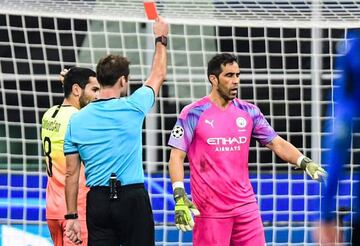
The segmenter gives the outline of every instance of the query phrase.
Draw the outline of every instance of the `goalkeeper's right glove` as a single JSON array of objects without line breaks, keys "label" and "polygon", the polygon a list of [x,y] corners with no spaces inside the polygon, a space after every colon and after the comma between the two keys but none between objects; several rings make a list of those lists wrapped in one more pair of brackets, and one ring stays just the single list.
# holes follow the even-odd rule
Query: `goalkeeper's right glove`
[{"label": "goalkeeper's right glove", "polygon": [[196,206],[190,201],[185,192],[184,188],[180,187],[178,187],[174,189],[175,209],[175,224],[178,229],[184,231],[190,231],[193,229],[194,225],[194,221],[191,212],[196,216],[200,215],[200,213]]},{"label": "goalkeeper's right glove", "polygon": [[313,180],[322,181],[322,180],[326,181],[327,176],[327,172],[318,164],[314,162],[309,158],[304,156],[301,161],[300,164],[300,168],[304,170]]}]

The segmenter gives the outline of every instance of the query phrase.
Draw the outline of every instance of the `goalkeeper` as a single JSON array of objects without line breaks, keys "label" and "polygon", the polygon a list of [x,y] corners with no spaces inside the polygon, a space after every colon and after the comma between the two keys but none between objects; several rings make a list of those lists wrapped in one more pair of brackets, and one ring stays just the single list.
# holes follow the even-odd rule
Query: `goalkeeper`
[{"label": "goalkeeper", "polygon": [[[324,157],[325,163],[329,163],[329,176],[327,184],[330,184],[325,188],[324,197],[322,204],[322,224],[320,228],[320,238],[321,243],[330,243],[331,245],[336,242],[337,229],[335,223],[335,216],[332,212],[334,209],[335,197],[338,185],[340,173],[342,173],[343,167],[348,160],[350,155],[348,150],[351,146],[353,117],[360,117],[360,30],[353,31],[348,34],[349,41],[347,45],[348,48],[346,54],[337,60],[337,69],[342,71],[340,78],[334,81],[336,86],[334,91],[335,111],[334,109],[335,121],[333,132],[324,142],[330,150]],[[354,203],[352,226],[352,245],[360,245],[360,228],[359,205]],[[353,182],[358,185],[360,182]]]},{"label": "goalkeeper", "polygon": [[[325,170],[308,158],[302,155],[293,145],[277,135],[258,108],[254,105],[236,98],[238,93],[240,69],[236,57],[230,54],[225,53],[214,56],[208,63],[208,79],[212,86],[211,94],[185,107],[182,111],[173,129],[168,143],[172,148],[170,156],[169,169],[176,203],[175,208],[175,222],[177,227],[183,231],[188,231],[194,228],[193,241],[194,246],[202,245],[223,246],[235,245],[250,246],[263,246],[265,242],[264,230],[255,196],[249,179],[248,164],[249,147],[251,138],[258,140],[260,144],[266,146],[282,159],[304,170],[312,179],[319,180],[326,175]],[[190,180],[193,203],[188,199],[184,189],[184,160],[187,154],[190,164]],[[191,212],[195,214],[195,225],[192,217]]]}]

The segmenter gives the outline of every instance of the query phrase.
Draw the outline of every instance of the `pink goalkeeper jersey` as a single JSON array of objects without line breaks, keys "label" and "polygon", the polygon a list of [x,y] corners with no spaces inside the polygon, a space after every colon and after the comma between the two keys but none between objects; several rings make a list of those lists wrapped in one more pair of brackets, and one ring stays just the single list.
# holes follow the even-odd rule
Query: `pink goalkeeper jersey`
[{"label": "pink goalkeeper jersey", "polygon": [[[248,168],[248,160],[250,140],[252,137],[259,141],[261,145],[265,145],[272,141],[277,135],[258,108],[254,105],[238,99],[233,100],[226,109],[221,109],[210,101],[209,97],[205,97],[185,107],[182,111],[171,134],[169,141],[169,145],[187,152],[188,157],[190,164],[190,179],[192,199],[200,211],[202,217],[225,217],[237,215],[246,212],[248,209],[257,208],[256,201],[252,186],[250,182]],[[243,206],[248,204],[252,206]]]}]

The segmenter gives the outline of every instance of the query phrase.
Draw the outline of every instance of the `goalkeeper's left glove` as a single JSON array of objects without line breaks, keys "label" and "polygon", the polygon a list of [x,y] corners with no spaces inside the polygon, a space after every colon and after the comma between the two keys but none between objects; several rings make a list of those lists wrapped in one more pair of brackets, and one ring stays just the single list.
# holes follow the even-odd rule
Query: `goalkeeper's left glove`
[{"label": "goalkeeper's left glove", "polygon": [[327,174],[327,172],[318,164],[314,162],[309,158],[304,156],[301,161],[300,164],[300,168],[304,170],[313,180],[316,180],[320,182],[322,180],[326,180]]},{"label": "goalkeeper's left glove", "polygon": [[175,224],[178,229],[184,231],[190,231],[193,229],[194,225],[194,221],[191,212],[196,216],[200,215],[200,213],[195,205],[190,201],[185,192],[184,188],[178,187],[174,189],[174,198],[176,203],[175,206]]}]

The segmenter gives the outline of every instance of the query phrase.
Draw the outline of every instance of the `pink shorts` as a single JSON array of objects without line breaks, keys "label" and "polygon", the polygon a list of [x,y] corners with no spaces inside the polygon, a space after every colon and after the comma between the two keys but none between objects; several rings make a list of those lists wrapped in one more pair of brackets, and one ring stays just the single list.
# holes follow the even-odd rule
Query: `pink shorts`
[{"label": "pink shorts", "polygon": [[[64,219],[47,219],[47,221],[48,227],[50,231],[51,237],[54,243],[54,246],[74,246],[74,242],[73,244],[68,238],[65,233],[66,225],[66,220]],[[79,220],[81,227],[81,236],[82,242],[81,246],[87,246],[88,244],[88,234],[86,222],[85,220]]]},{"label": "pink shorts", "polygon": [[248,212],[237,216],[222,218],[195,217],[195,224],[193,236],[193,245],[196,246],[245,246],[262,246],[266,245],[263,226],[260,215],[258,210]]}]

